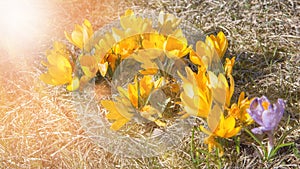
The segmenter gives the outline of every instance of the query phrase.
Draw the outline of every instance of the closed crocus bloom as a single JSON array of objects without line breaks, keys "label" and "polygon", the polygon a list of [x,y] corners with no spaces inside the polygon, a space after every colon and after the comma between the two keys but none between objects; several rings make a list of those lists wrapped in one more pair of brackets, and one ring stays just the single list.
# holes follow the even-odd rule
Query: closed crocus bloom
[{"label": "closed crocus bloom", "polygon": [[230,85],[229,85],[225,76],[221,72],[217,77],[213,72],[209,71],[208,73],[210,80],[210,87],[211,87],[213,92],[213,96],[216,102],[218,103],[226,106],[229,107],[232,95],[233,95],[234,91],[234,81],[232,76],[231,75],[229,76],[230,80]]},{"label": "closed crocus bloom", "polygon": [[228,58],[227,57],[225,63],[224,67],[226,75],[227,76],[232,75],[232,72],[235,61],[235,57],[234,57],[230,59]]},{"label": "closed crocus bloom", "polygon": [[145,19],[141,17],[136,16],[133,11],[129,9],[129,10],[126,11],[124,15],[120,17],[120,22],[121,26],[125,32],[126,37],[132,36],[133,35],[151,32],[153,32],[152,23],[149,19]]},{"label": "closed crocus bloom", "polygon": [[196,116],[202,117],[206,118],[207,117],[211,107],[212,101],[212,95],[211,91],[208,87],[207,85],[208,81],[206,74],[205,76],[205,71],[201,71],[199,67],[198,72],[197,74],[192,71],[189,67],[186,67],[186,69],[187,77],[183,77],[180,73],[179,75],[181,78],[183,82],[183,91],[180,96],[185,112],[185,114],[181,117]]},{"label": "closed crocus bloom", "polygon": [[270,132],[275,130],[279,123],[283,115],[285,107],[285,103],[282,99],[278,99],[277,103],[273,104],[271,104],[267,97],[263,96],[260,98],[255,98],[251,103],[249,109],[246,110],[249,114],[255,121],[257,123],[261,126],[253,129],[252,128],[252,132],[257,134],[261,134],[264,132]]},{"label": "closed crocus bloom", "polygon": [[210,44],[213,44],[213,46],[218,54],[219,58],[223,58],[224,55],[227,49],[228,45],[228,39],[227,41],[226,37],[222,31],[221,31],[216,35],[218,36],[211,35],[205,38],[208,39],[205,41],[210,41]]},{"label": "closed crocus bloom", "polygon": [[[155,81],[153,80],[152,76],[145,75],[142,79],[138,80],[136,76],[133,83],[128,85],[128,93],[127,91],[123,92],[126,96],[128,95],[128,97],[134,107],[138,109],[139,108],[142,106],[144,106],[144,103],[146,103],[148,98],[153,90],[161,86],[160,85],[159,83],[161,83],[162,79],[159,79]],[[124,90],[120,88],[123,91],[125,91]]]},{"label": "closed crocus bloom", "polygon": [[81,49],[83,49],[87,44],[92,36],[93,34],[93,29],[91,24],[88,20],[84,20],[82,26],[78,25],[75,25],[75,29],[71,34],[71,35],[66,32],[65,33],[66,38],[74,45]]}]

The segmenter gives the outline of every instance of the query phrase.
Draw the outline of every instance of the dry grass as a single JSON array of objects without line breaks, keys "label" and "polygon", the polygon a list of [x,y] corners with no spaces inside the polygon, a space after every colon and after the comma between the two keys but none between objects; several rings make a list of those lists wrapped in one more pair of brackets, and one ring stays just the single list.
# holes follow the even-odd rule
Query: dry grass
[{"label": "dry grass", "polygon": [[[228,56],[237,56],[237,62],[234,69],[236,84],[236,95],[245,90],[250,97],[266,95],[274,102],[279,96],[287,101],[287,108],[282,124],[290,117],[290,123],[279,128],[277,137],[294,126],[299,125],[300,111],[300,58],[299,54],[300,28],[300,4],[296,0],[284,1],[243,1],[233,0],[228,2],[224,1],[147,1],[137,0],[125,2],[119,1],[100,1],[78,0],[62,1],[56,0],[48,3],[46,9],[50,11],[46,26],[48,32],[40,36],[36,45],[25,53],[26,57],[12,57],[3,46],[0,53],[0,168],[7,168],[199,168],[208,167],[216,168],[220,162],[224,168],[300,168],[299,159],[287,148],[280,150],[275,159],[264,163],[259,156],[259,152],[245,134],[242,135],[241,153],[237,154],[234,148],[228,147],[224,158],[215,160],[219,163],[207,162],[204,154],[199,154],[201,160],[193,161],[190,149],[191,142],[200,149],[206,148],[203,142],[201,133],[196,132],[194,141],[188,136],[178,148],[159,157],[138,159],[131,159],[121,158],[105,151],[89,138],[80,124],[72,100],[72,96],[60,87],[52,88],[39,81],[38,76],[45,69],[40,66],[40,61],[44,59],[44,50],[50,48],[53,40],[64,39],[63,30],[72,30],[75,23],[81,23],[84,18],[90,19],[96,30],[115,19],[125,10],[124,6],[135,8],[136,12],[146,9],[163,10],[177,15],[189,21],[207,33],[223,30],[230,41]],[[300,130],[299,128],[286,138],[286,142],[294,142],[300,152]]]}]

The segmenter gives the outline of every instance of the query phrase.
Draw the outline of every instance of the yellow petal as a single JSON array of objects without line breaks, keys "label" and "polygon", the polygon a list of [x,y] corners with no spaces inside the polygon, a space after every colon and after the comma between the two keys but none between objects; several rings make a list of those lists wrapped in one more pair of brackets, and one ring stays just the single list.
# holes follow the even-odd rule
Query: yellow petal
[{"label": "yellow petal", "polygon": [[161,121],[162,120],[156,120],[153,122],[157,123],[155,124],[161,127],[165,127],[166,125],[166,123]]},{"label": "yellow petal", "polygon": [[177,38],[172,36],[168,36],[168,37],[164,44],[164,49],[167,53],[168,57],[172,57],[171,58],[175,57],[179,57],[179,58],[184,56],[190,51],[187,46],[187,42],[186,44],[185,41],[182,41],[178,39]]},{"label": "yellow petal", "polygon": [[244,99],[245,97],[245,92],[241,92],[239,96],[238,103],[238,105],[240,105]]},{"label": "yellow petal", "polygon": [[40,75],[40,81],[41,79],[44,83],[52,85],[62,85],[53,80],[52,76],[48,73],[45,73]]},{"label": "yellow petal", "polygon": [[129,16],[134,15],[134,14],[133,10],[129,9],[128,8],[125,12],[125,16]]},{"label": "yellow petal", "polygon": [[144,98],[148,96],[153,89],[154,84],[152,80],[152,76],[145,76],[140,80],[139,84],[140,92],[141,97],[145,97]]},{"label": "yellow petal", "polygon": [[[229,75],[230,83],[229,89],[227,89],[226,98],[226,106],[229,107],[231,101],[231,97],[233,96],[234,91],[234,87],[235,83],[233,78],[232,75]],[[226,80],[227,86],[228,84]]]},{"label": "yellow petal", "polygon": [[180,97],[185,110],[189,115],[196,116],[198,115],[198,105],[195,105],[193,98],[187,96],[186,93],[181,93]]},{"label": "yellow petal", "polygon": [[81,56],[79,60],[81,67],[85,75],[91,78],[93,78],[96,74],[98,70],[98,67],[97,62],[95,57],[93,56],[83,55],[85,56]]},{"label": "yellow petal", "polygon": [[115,106],[115,103],[113,101],[107,100],[103,100],[102,99],[101,104],[104,108],[108,110],[109,113],[106,116],[106,118],[111,119],[119,119],[124,117],[119,113],[118,112]]},{"label": "yellow petal", "polygon": [[139,70],[140,73],[144,75],[155,75],[158,71],[158,69],[154,68],[150,68],[143,70]]},{"label": "yellow petal", "polygon": [[218,40],[220,45],[220,50],[221,50],[220,54],[220,58],[222,58],[224,55],[226,51],[228,46],[228,42],[225,35],[221,30],[217,35]]},{"label": "yellow petal", "polygon": [[207,120],[208,125],[211,131],[214,132],[217,128],[220,122],[222,114],[223,113],[221,109],[218,105],[214,105],[212,109],[208,115]]},{"label": "yellow petal", "polygon": [[226,86],[227,82],[225,77],[221,74],[220,73],[218,77],[212,72],[210,70],[208,73],[210,81],[210,84],[212,88],[212,93],[215,100],[217,102],[223,106],[226,100]]},{"label": "yellow petal", "polygon": [[238,134],[240,132],[241,128],[242,127],[237,127],[233,129],[227,133],[226,132],[225,138],[229,138],[234,136]]},{"label": "yellow petal", "polygon": [[106,75],[108,67],[108,62],[106,62],[102,64],[100,63],[98,63],[98,66],[100,73],[102,76],[103,77]]},{"label": "yellow petal", "polygon": [[135,84],[129,84],[128,86],[128,90],[129,98],[132,104],[135,108],[138,108],[139,104],[138,103],[138,85],[137,78],[135,78],[134,83]]},{"label": "yellow petal", "polygon": [[79,83],[80,85],[78,77],[75,77],[67,87],[68,92],[69,91],[73,91],[78,89],[79,87]]},{"label": "yellow petal", "polygon": [[54,81],[56,81],[57,84],[64,84],[68,83],[72,80],[72,76],[71,71],[69,71],[66,69],[61,69],[57,67],[52,66],[48,68],[48,72]]},{"label": "yellow petal", "polygon": [[129,120],[125,118],[121,118],[123,119],[119,119],[114,122],[111,126],[110,129],[116,131],[120,129],[122,127],[128,122],[129,122]]},{"label": "yellow petal", "polygon": [[235,118],[231,116],[229,116],[224,120],[224,124],[226,125],[222,126],[227,130],[232,130],[235,126]]}]

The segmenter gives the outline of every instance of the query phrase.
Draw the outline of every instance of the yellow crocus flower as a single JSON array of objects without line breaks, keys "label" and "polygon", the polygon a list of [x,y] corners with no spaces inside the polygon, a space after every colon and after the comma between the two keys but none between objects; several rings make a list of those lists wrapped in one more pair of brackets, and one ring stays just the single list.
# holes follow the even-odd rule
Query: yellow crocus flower
[{"label": "yellow crocus flower", "polygon": [[206,68],[209,68],[217,56],[214,55],[216,55],[214,51],[215,50],[212,50],[210,46],[208,46],[205,42],[201,41],[198,41],[196,44],[196,55],[192,55],[194,56],[190,58],[191,60],[194,64],[198,64],[199,62],[199,60],[201,60]]},{"label": "yellow crocus flower", "polygon": [[139,107],[139,90],[138,92],[139,88],[138,90],[139,85],[137,81],[137,79],[135,76],[134,82],[133,84],[129,84],[128,87],[128,95],[131,102],[134,107],[137,108]]},{"label": "yellow crocus flower", "polygon": [[166,41],[164,43],[164,50],[169,58],[180,58],[185,56],[192,50],[191,47],[188,46],[186,39],[179,39],[176,37],[172,36],[168,36]]},{"label": "yellow crocus flower", "polygon": [[88,51],[91,49],[90,46],[87,46],[90,40],[93,35],[93,29],[91,23],[87,20],[85,19],[82,25],[83,26],[76,24],[74,30],[71,34],[71,35],[65,31],[65,35],[68,40],[74,45],[82,50],[85,48],[86,51]]},{"label": "yellow crocus flower", "polygon": [[160,34],[168,35],[173,33],[178,27],[181,21],[180,19],[171,14],[163,13],[165,12],[161,12],[159,13],[158,22],[158,29],[160,32]]},{"label": "yellow crocus flower", "polygon": [[228,58],[226,58],[225,62],[225,66],[224,67],[226,76],[232,75],[232,72],[235,61],[235,57],[234,57],[230,59]]},{"label": "yellow crocus flower", "polygon": [[223,112],[220,107],[221,106],[216,105],[215,104],[213,108],[207,117],[207,121],[209,129],[208,130],[206,129],[202,126],[200,126],[200,129],[205,133],[209,135],[205,140],[205,143],[209,145],[209,151],[211,151],[213,147],[218,147],[220,151],[220,156],[224,155],[223,154],[223,149],[220,144],[215,141],[215,137],[228,138],[232,137],[238,134],[241,129],[241,127],[234,127],[236,126],[236,122],[234,117],[230,116],[224,118]]},{"label": "yellow crocus flower", "polygon": [[129,37],[134,35],[146,33],[153,32],[152,23],[152,21],[148,19],[143,19],[145,18],[135,16],[134,12],[130,9],[128,9],[123,16],[120,17],[120,22],[121,26],[123,29],[126,37],[123,38]]},{"label": "yellow crocus flower", "polygon": [[[113,55],[116,57],[113,53],[112,48],[112,47],[115,43],[115,41],[112,35],[107,33],[108,34],[105,34],[103,38],[99,40],[99,41],[95,46],[95,52],[94,57],[95,55],[98,64],[98,68],[100,73],[103,77],[106,75],[108,68],[109,65],[112,65],[114,71],[115,65],[115,61],[114,56],[113,59],[109,58],[109,57],[113,57],[111,56],[109,55]],[[108,63],[108,58],[114,62],[112,63]]]},{"label": "yellow crocus flower", "polygon": [[139,43],[139,36],[132,36],[122,40],[115,45],[113,49],[115,54],[119,56],[121,60],[125,59],[126,58],[132,54],[135,51],[140,48]]},{"label": "yellow crocus flower", "polygon": [[161,81],[161,79],[158,79],[155,83],[152,79],[152,76],[150,75],[145,75],[139,82],[135,76],[135,78],[133,84],[129,84],[128,87],[128,95],[130,100],[132,104],[135,108],[140,108],[140,106],[144,105],[151,92],[154,90],[154,87],[159,87],[155,85],[159,81]]},{"label": "yellow crocus flower", "polygon": [[228,39],[227,41],[226,37],[222,31],[221,31],[216,35],[218,36],[211,35],[206,37],[207,41],[211,42],[207,44],[212,44],[211,48],[212,47],[214,47],[214,48],[218,54],[219,58],[223,58],[224,55],[227,49],[228,45]]},{"label": "yellow crocus flower", "polygon": [[208,88],[207,83],[207,78],[205,74],[205,71],[201,71],[201,69],[199,69],[197,74],[192,71],[189,67],[186,67],[186,69],[187,77],[183,77],[179,72],[179,75],[183,82],[183,91],[180,96],[183,107],[184,107],[185,113],[182,117],[186,117],[191,115],[193,116],[197,116],[206,118],[207,117],[211,107],[212,101],[212,95],[211,90]]},{"label": "yellow crocus flower", "polygon": [[146,105],[146,101],[152,91],[156,88],[160,87],[162,83],[162,79],[158,79],[155,83],[152,79],[152,76],[145,76],[140,80],[138,81],[136,76],[133,83],[128,85],[128,89],[126,90],[119,86],[118,89],[120,96],[115,98],[116,102],[108,100],[101,101],[101,104],[110,112],[105,116],[110,120],[114,120],[114,121],[111,127],[112,130],[118,130],[129,121],[130,121],[134,114],[133,112],[139,112],[140,116],[146,119],[155,122],[158,126],[163,126],[166,124],[158,119],[158,118],[162,117],[161,113],[156,109],[150,105]]},{"label": "yellow crocus flower", "polygon": [[234,92],[234,81],[232,76],[231,75],[229,76],[230,80],[230,85],[229,85],[225,76],[221,73],[217,77],[213,72],[209,71],[208,74],[209,74],[210,86],[212,88],[213,96],[217,103],[221,104],[219,105],[224,105],[228,107],[230,104],[231,98]]},{"label": "yellow crocus flower", "polygon": [[128,100],[125,99],[127,98],[117,98],[117,101],[115,102],[108,100],[103,100],[101,101],[101,105],[108,110],[109,113],[105,115],[108,120],[112,120],[114,121],[110,128],[111,129],[115,131],[117,131],[118,130],[128,122],[130,121],[133,115],[134,114],[130,113],[130,105],[128,105]]},{"label": "yellow crocus flower", "polygon": [[241,122],[246,125],[252,124],[253,122],[253,120],[246,110],[250,107],[250,100],[246,97],[245,99],[245,94],[246,93],[242,92],[239,97],[238,102],[231,105],[230,109],[228,109],[229,115],[232,116],[237,119]]},{"label": "yellow crocus flower", "polygon": [[151,49],[155,48],[160,49],[162,50],[164,45],[165,40],[166,42],[166,37],[164,35],[156,33],[145,33],[147,34],[143,34],[142,47],[145,49]]},{"label": "yellow crocus flower", "polygon": [[50,51],[47,52],[47,57],[48,63],[43,63],[47,68],[48,66],[48,72],[41,74],[40,79],[46,83],[52,85],[61,85],[68,84],[67,89],[71,91],[74,90],[78,89],[79,85],[79,79],[76,77],[73,78],[73,67],[70,61],[69,56],[70,58],[69,53],[65,45],[61,43],[55,41],[54,45],[54,49]]}]

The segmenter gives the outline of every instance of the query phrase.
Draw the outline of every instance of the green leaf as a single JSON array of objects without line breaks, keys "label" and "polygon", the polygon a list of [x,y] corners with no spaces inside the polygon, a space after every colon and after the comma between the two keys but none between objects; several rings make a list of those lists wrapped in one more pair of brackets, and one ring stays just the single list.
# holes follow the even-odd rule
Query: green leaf
[{"label": "green leaf", "polygon": [[289,146],[295,146],[294,142],[291,142],[287,143],[281,144],[277,146],[273,149],[271,151],[269,157],[268,155],[268,160],[275,156],[277,151],[281,148]]}]

